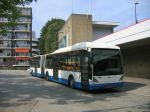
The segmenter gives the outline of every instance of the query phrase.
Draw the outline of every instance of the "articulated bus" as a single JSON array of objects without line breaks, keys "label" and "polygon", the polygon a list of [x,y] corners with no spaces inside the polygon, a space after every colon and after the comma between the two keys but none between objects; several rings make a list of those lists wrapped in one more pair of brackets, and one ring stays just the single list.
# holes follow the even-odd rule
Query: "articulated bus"
[{"label": "articulated bus", "polygon": [[67,85],[72,88],[79,88],[85,90],[96,90],[100,89],[109,88],[122,87],[123,85],[123,76],[122,63],[120,51],[119,47],[105,44],[97,44],[89,42],[81,42],[83,43],[78,43],[72,46],[67,47],[59,49],[52,53],[48,54],[45,55],[45,59],[44,66],[45,67],[44,76],[46,79]]}]

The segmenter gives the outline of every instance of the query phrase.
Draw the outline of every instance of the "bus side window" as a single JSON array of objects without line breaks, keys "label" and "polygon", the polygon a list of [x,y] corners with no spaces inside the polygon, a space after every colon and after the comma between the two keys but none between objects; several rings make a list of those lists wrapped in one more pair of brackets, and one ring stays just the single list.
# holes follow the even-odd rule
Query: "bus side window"
[{"label": "bus side window", "polygon": [[80,65],[81,67],[80,60],[80,56],[78,56],[77,55],[76,59],[75,63],[76,61],[76,65],[75,68],[76,66],[76,71],[80,71]]},{"label": "bus side window", "polygon": [[53,60],[53,68],[58,69],[60,69],[61,65],[60,67],[60,59],[61,61],[60,56],[56,55],[52,58]]},{"label": "bus side window", "polygon": [[60,62],[61,60],[60,66],[61,64],[61,69],[63,70],[67,70],[67,57],[64,55],[62,56]]},{"label": "bus side window", "polygon": [[52,56],[50,59],[50,68],[52,68],[53,70],[54,66],[54,60]]},{"label": "bus side window", "polygon": [[50,59],[47,59],[46,63],[46,67],[49,68],[50,68],[51,64]]},{"label": "bus side window", "polygon": [[40,57],[36,57],[35,62],[36,63],[35,66],[39,68],[40,66]]},{"label": "bus side window", "polygon": [[71,56],[69,56],[68,59],[68,65],[67,63],[68,67],[67,65],[67,70],[71,70],[72,65],[71,64]]},{"label": "bus side window", "polygon": [[72,70],[75,71],[76,69],[76,63],[75,56],[72,56],[71,60]]},{"label": "bus side window", "polygon": [[35,62],[35,67],[39,67],[39,61],[37,59]]},{"label": "bus side window", "polygon": [[46,67],[52,69],[53,67],[53,61],[52,57],[47,57],[46,63]]},{"label": "bus side window", "polygon": [[67,66],[67,70],[70,71],[74,71],[75,70],[75,66],[74,61],[75,63],[74,58],[74,57],[70,55],[69,57],[68,55],[68,59],[67,63],[68,61]]}]

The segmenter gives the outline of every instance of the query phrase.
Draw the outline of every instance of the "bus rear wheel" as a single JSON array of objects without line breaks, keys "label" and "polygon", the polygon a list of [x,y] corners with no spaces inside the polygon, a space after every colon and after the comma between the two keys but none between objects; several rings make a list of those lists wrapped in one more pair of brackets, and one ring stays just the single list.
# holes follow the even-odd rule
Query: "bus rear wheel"
[{"label": "bus rear wheel", "polygon": [[69,87],[73,89],[75,88],[75,81],[73,77],[70,77],[69,80]]}]

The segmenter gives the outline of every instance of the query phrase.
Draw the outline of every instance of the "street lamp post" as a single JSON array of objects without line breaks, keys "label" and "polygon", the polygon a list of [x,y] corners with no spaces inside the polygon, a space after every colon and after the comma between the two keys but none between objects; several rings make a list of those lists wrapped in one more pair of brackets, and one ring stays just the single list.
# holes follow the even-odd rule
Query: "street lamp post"
[{"label": "street lamp post", "polygon": [[135,22],[137,25],[138,21],[137,18],[137,14],[136,7],[139,3],[135,2],[137,3],[133,3],[135,4]]}]

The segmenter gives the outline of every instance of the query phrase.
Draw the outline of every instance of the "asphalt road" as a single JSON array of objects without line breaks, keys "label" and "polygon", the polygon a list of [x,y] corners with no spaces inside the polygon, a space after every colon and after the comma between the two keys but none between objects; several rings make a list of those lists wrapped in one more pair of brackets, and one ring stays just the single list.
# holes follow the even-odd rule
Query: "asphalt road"
[{"label": "asphalt road", "polygon": [[100,91],[88,92],[75,89],[71,89],[63,85],[52,82],[49,82],[43,79],[38,78],[30,76],[30,75],[27,71],[15,70],[0,70],[0,112],[150,112],[150,80],[146,79],[137,78],[125,77],[125,85],[123,88],[117,89],[102,90]]}]

